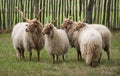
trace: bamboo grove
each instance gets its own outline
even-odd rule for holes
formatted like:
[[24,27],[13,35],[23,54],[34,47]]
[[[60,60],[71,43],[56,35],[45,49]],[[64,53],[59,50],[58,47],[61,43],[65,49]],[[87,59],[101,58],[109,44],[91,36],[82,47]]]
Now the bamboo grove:
[[[91,0],[0,0],[0,30],[7,30],[12,29],[12,28],[16,23],[21,22],[23,21],[20,15],[16,10],[15,7],[17,7],[22,11],[23,11],[26,17],[31,19],[31,18],[35,17],[35,15],[40,9],[44,9],[44,10],[40,15],[40,20],[44,25],[48,19],[49,23],[50,22],[54,19],[57,19],[56,24],[57,27],[60,27],[60,25],[65,17],[67,17],[71,16],[74,21],[82,20],[86,18],[86,15],[89,4]],[[92,20],[91,18],[92,23],[96,23],[103,24],[112,29],[116,29],[120,28],[120,1],[118,0],[92,0],[94,1],[93,5],[92,18],[91,16]]]

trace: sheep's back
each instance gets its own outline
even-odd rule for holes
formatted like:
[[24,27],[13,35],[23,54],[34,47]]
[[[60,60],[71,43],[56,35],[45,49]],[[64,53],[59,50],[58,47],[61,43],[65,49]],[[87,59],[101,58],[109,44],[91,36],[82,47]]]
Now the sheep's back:
[[105,45],[110,45],[111,41],[111,33],[109,29],[105,26],[100,24],[87,24],[90,28],[94,28],[95,29],[101,34],[102,38],[103,41],[102,46],[105,47]]
[[23,35],[25,31],[25,25],[28,23],[24,22],[23,22],[16,24],[13,29],[12,34],[12,36],[13,46],[20,47],[21,47],[22,44],[20,43],[23,43]]
[[87,29],[83,31],[81,35],[81,36],[80,40],[81,38],[80,42],[81,41],[80,45],[81,49],[81,53],[82,53],[84,57],[84,53],[87,51],[90,51],[88,52],[95,54],[93,55],[97,57],[93,57],[93,60],[97,60],[99,57],[101,52],[102,46],[102,38],[99,32],[93,29]]

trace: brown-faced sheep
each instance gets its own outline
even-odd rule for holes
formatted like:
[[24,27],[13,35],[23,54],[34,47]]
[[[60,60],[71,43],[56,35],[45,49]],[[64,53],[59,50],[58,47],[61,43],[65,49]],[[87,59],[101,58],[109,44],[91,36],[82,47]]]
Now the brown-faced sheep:
[[69,41],[67,35],[65,31],[61,29],[57,29],[52,23],[48,23],[44,25],[46,26],[44,27],[42,32],[45,36],[45,47],[49,54],[53,56],[53,64],[55,61],[55,55],[56,57],[57,62],[58,60],[58,56],[61,55],[62,55],[64,61],[64,54],[68,52],[70,46]]
[[[32,52],[32,48],[36,50],[37,50],[38,62],[39,60],[39,55],[40,51],[44,46],[44,37],[41,33],[43,28],[43,25],[38,21],[38,17],[39,15],[35,18],[31,20],[27,19],[24,15],[23,12],[18,9],[17,9],[21,15],[24,20],[26,20],[26,22],[21,22],[15,25],[13,29],[12,34],[13,47],[15,48],[17,56],[21,59],[24,58],[24,50],[30,51],[29,52],[29,57],[31,61]],[[40,10],[39,13],[41,12]]]
[[74,31],[74,27],[77,26],[77,22],[73,22],[70,18],[66,19],[65,19],[61,25],[62,29],[64,29],[66,32],[68,36],[69,41],[72,47],[75,47],[77,50],[77,57],[78,61],[80,58],[82,61],[81,53],[79,48],[78,39],[78,34],[79,36],[78,31]]

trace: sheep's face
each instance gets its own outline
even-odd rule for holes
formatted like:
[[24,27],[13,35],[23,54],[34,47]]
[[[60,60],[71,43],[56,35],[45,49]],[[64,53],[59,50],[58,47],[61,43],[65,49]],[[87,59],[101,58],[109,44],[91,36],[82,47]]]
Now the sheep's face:
[[78,31],[82,29],[82,28],[86,26],[84,23],[80,22],[79,21],[76,27],[75,25],[74,31]]
[[65,19],[61,25],[62,29],[69,30],[71,27],[73,23],[74,22],[70,19]]
[[39,31],[40,32],[41,32],[43,28],[41,23],[39,21],[32,19],[34,20],[29,21],[27,25],[26,26],[26,30],[25,28],[26,32],[29,32],[34,33]]
[[86,64],[90,66],[92,62],[92,54],[90,52],[86,52],[84,53],[85,59]]
[[46,23],[48,24],[45,24],[45,26],[42,31],[43,36],[44,35],[46,34],[50,34],[50,33],[52,30],[54,25],[50,23]]

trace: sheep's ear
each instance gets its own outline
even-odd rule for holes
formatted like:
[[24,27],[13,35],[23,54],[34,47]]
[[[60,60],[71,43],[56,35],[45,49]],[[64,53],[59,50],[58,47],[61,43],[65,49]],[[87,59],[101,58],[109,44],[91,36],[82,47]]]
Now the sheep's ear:
[[81,25],[81,29],[82,28],[86,26],[85,23],[82,23]]

